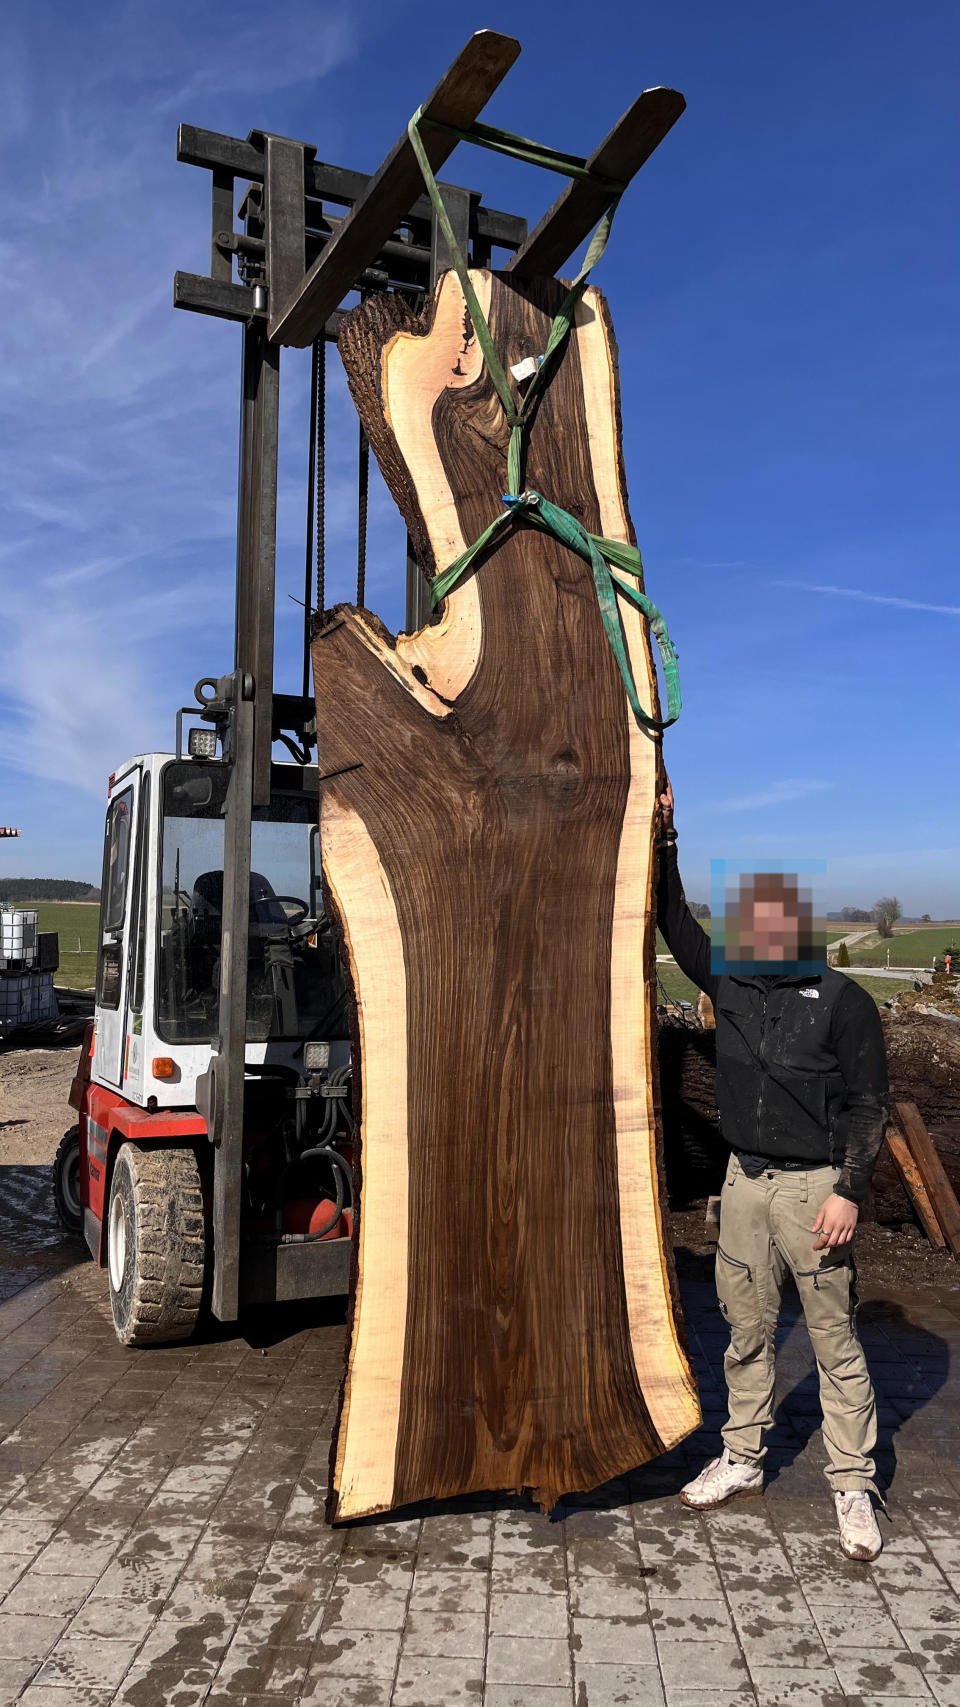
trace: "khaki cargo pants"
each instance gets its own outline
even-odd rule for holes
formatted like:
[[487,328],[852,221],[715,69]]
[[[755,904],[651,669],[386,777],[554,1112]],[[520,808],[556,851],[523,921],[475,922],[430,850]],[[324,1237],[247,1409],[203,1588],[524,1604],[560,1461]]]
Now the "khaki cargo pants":
[[830,1462],[825,1473],[835,1492],[873,1488],[877,1404],[855,1323],[856,1275],[850,1245],[815,1252],[812,1226],[819,1208],[833,1189],[840,1170],[824,1166],[806,1172],[766,1169],[755,1180],[745,1175],[736,1157],[731,1157],[722,1193],[716,1272],[720,1309],[732,1332],[724,1363],[729,1396],[729,1418],[721,1433],[734,1458],[757,1463],[764,1455],[763,1435],[773,1424],[775,1377],[775,1335],[783,1284],[788,1268],[796,1281],[818,1368],[824,1440]]

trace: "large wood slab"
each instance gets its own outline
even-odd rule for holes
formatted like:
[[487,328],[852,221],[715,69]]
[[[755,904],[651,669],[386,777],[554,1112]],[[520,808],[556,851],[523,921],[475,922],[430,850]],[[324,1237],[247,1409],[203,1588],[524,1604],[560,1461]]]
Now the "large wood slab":
[[[342,934],[355,1003],[355,1075],[361,1192],[348,1360],[333,1454],[332,1519],[343,1520],[417,1501],[490,1489],[530,1489],[546,1510],[563,1494],[596,1486],[674,1445],[699,1423],[695,1385],[682,1340],[660,1190],[655,1069],[653,834],[659,742],[635,723],[599,615],[589,566],[547,536],[518,531],[450,594],[437,623],[395,641],[369,612],[340,606],[314,640],[324,875]],[[445,567],[497,514],[505,481],[507,431],[452,272],[444,275],[421,324],[393,298],[375,297],[344,319],[339,342],[361,420],[427,571]],[[542,400],[530,435],[526,481],[598,532],[633,540],[620,453],[616,350],[603,298],[588,290],[567,352]],[[479,272],[472,275],[506,365],[542,350],[563,286]],[[646,623],[625,609],[623,621],[642,697],[657,711]]]

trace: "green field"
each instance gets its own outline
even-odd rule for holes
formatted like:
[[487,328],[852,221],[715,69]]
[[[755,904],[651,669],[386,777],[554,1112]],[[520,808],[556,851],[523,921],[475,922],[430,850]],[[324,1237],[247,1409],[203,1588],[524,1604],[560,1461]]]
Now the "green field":
[[[74,903],[38,903],[39,930],[59,933],[60,967],[55,980],[62,985],[79,988],[92,988],[95,982],[99,918],[99,908],[96,904]],[[890,965],[924,966],[952,942],[960,950],[960,928],[960,923],[952,929],[946,925],[901,928],[892,940],[849,950],[853,968],[886,964],[886,947],[891,949]],[[677,967],[660,964],[656,971],[669,999],[696,1002],[698,991]],[[913,988],[910,980],[874,979],[860,974],[857,979],[880,1005],[904,989]],[[658,932],[657,953],[667,953],[666,945]],[[709,929],[709,920],[701,922]]]
[[72,988],[91,988],[95,985],[99,924],[99,907],[96,903],[38,903],[35,909],[24,903],[26,910],[35,910],[38,914],[38,927],[40,931],[56,931],[59,936],[60,967],[55,976],[55,983]]
[[[663,1003],[665,993],[669,1001],[688,1001],[695,1006],[699,992],[677,967],[659,963],[656,969],[661,988],[658,992],[658,1002]],[[873,978],[857,972],[855,979],[873,998],[877,1006],[881,1007],[903,991],[913,989],[912,979]]]
[[892,938],[883,940],[876,938],[848,948],[851,966],[886,966],[888,949],[890,967],[902,966],[929,967],[934,957],[942,955],[945,948],[953,947],[960,952],[960,923],[941,923],[941,924],[899,928]]
[[[659,930],[658,929],[656,939],[656,954],[666,954],[670,952],[668,947]],[[711,920],[708,918],[696,920],[709,937],[711,933]]]
[[658,964],[656,969],[660,989],[658,989],[658,1002],[662,1004],[664,1000],[664,992],[668,1001],[687,1001],[695,1006],[699,994],[698,990],[675,965]]
[[904,991],[911,990],[915,987],[912,979],[903,979],[870,977],[866,974],[856,973],[855,979],[874,999],[879,1008]]

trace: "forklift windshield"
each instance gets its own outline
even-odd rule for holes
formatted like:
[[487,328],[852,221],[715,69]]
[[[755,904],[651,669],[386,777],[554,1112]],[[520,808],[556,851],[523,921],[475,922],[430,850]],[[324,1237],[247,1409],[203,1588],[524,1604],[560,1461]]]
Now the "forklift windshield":
[[[348,1036],[343,980],[332,936],[321,907],[316,798],[303,792],[275,792],[269,807],[254,809],[251,840],[247,1010],[247,1038],[251,1043],[283,1038],[340,1039]],[[218,1030],[224,868],[224,813],[229,767],[185,761],[171,763],[163,771],[157,1011],[157,1030],[168,1042],[216,1042]]]

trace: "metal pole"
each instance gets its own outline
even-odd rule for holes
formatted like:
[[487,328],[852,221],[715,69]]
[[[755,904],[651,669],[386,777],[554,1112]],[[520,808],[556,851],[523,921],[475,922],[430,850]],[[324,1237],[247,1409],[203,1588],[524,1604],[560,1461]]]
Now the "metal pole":
[[244,328],[238,514],[235,668],[255,677],[257,713],[254,736],[253,805],[269,804],[272,726],[278,430],[279,382],[279,347],[269,344],[263,320],[249,322]]
[[315,524],[317,436],[318,432],[318,364],[323,342],[321,338],[314,343],[311,355],[311,380],[310,384],[307,513],[305,549],[302,682],[302,696],[305,700],[309,692],[310,674],[310,639],[313,604],[313,563]]
[[225,808],[224,871],[218,1045],[207,1075],[210,1090],[203,1097],[214,1154],[214,1183],[212,1217],[214,1262],[211,1307],[218,1319],[231,1322],[238,1316],[240,1273],[240,1231],[242,1192],[251,820],[255,720],[254,683],[248,672],[236,671],[217,686],[230,705],[229,748],[230,773]]
[[369,445],[362,424],[359,429],[358,456],[358,536],[356,605],[362,608],[365,604],[368,495],[369,489]]

